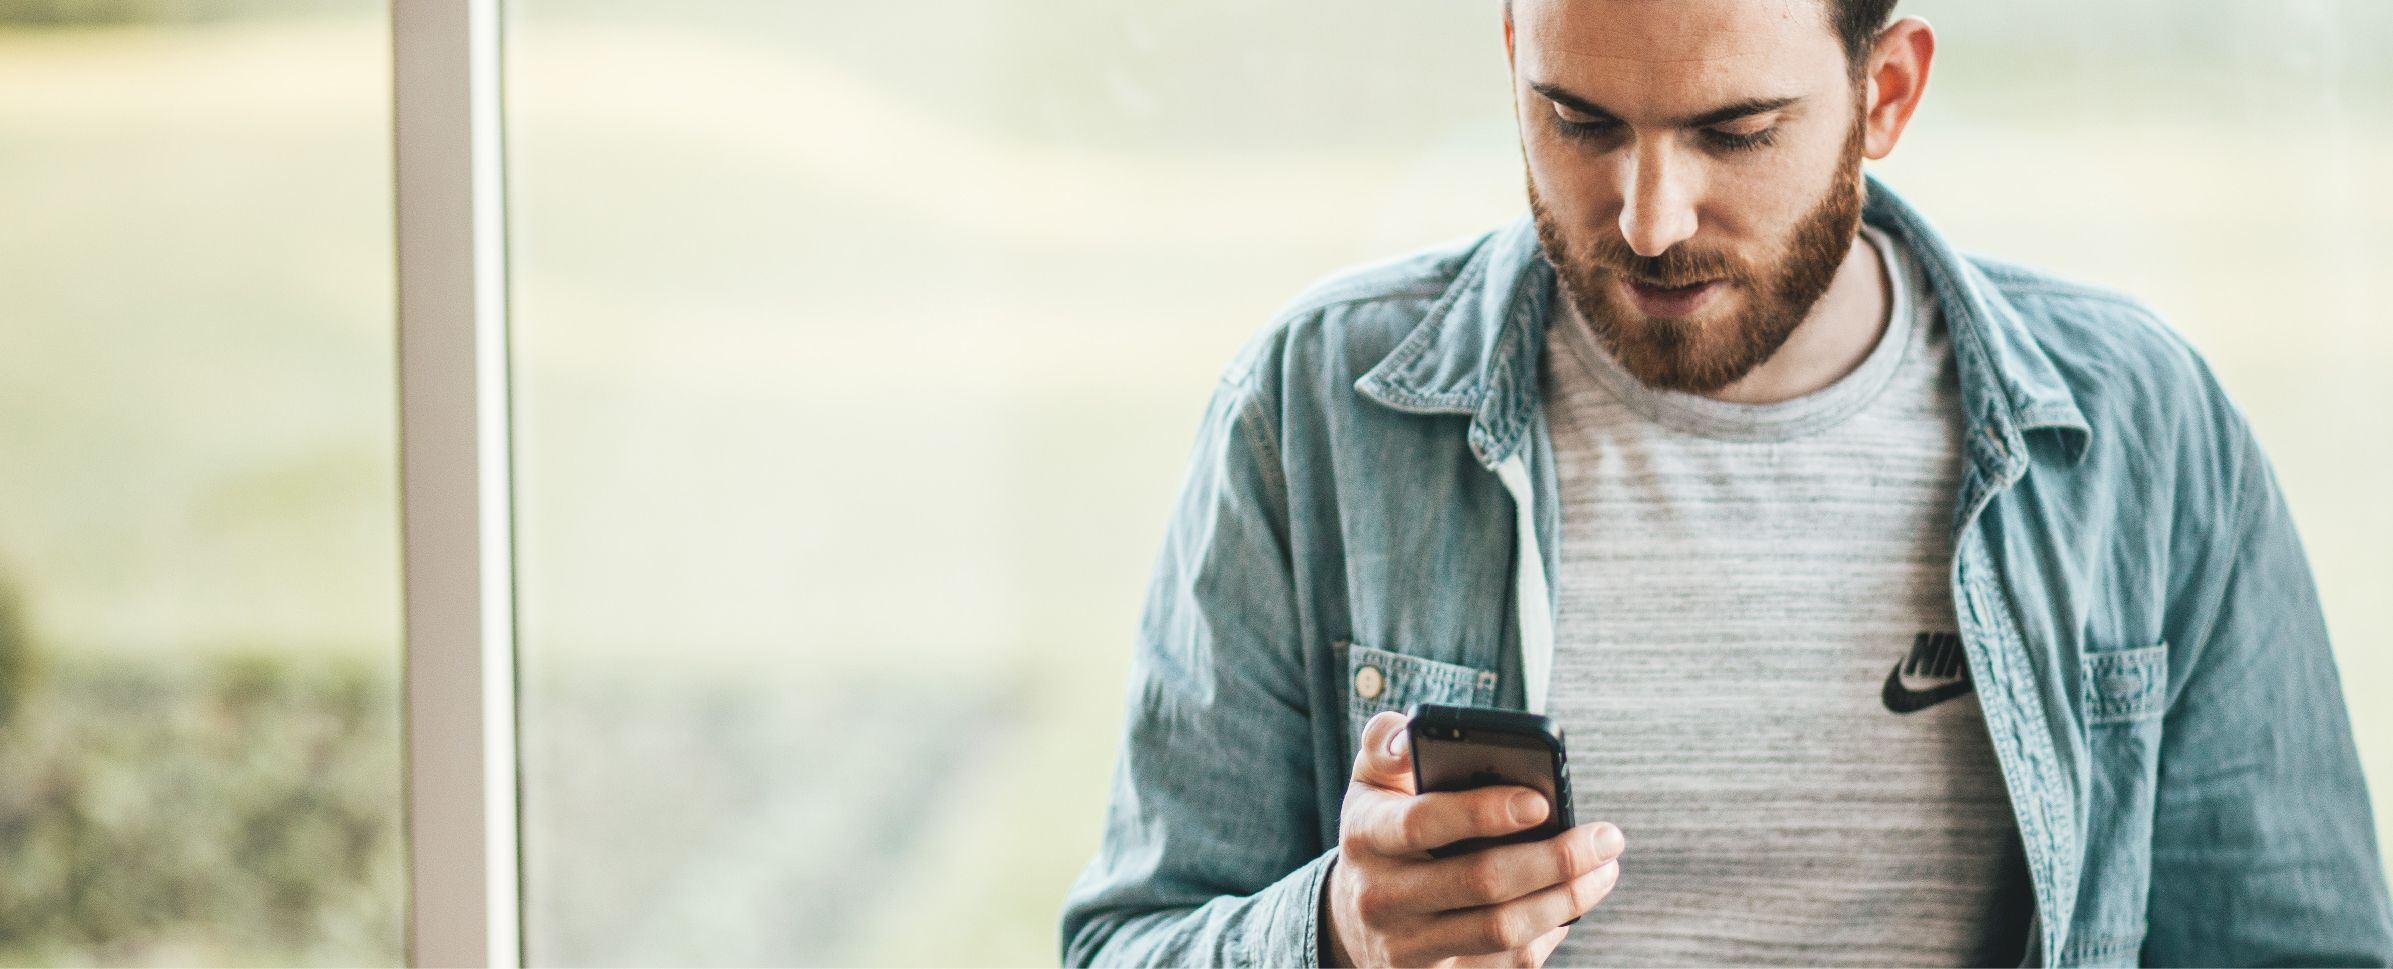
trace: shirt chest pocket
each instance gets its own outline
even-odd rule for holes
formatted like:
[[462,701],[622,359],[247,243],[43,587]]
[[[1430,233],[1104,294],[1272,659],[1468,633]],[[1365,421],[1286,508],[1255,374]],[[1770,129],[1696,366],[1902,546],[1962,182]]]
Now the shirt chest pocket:
[[[2090,652],[2082,657],[2084,736],[2087,748],[2085,845],[2101,846],[2098,862],[2108,884],[2140,885],[2150,877],[2159,756],[2167,710],[2170,660],[2166,643]],[[2081,894],[2063,965],[2136,965],[2146,926],[2147,892],[2138,890]]]
[[1416,702],[1464,706],[1492,706],[1496,695],[1497,673],[1352,643],[1340,643],[1345,659],[1348,717],[1347,738],[1350,749],[1359,740],[1364,723],[1380,711],[1404,711]]

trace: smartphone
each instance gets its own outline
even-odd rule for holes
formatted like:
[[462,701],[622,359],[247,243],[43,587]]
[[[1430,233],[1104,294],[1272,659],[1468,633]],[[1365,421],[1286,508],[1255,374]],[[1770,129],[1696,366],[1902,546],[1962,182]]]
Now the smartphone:
[[1422,792],[1467,790],[1496,785],[1529,787],[1548,798],[1548,818],[1536,827],[1502,837],[1468,839],[1429,851],[1433,857],[1446,857],[1496,845],[1542,840],[1573,828],[1571,787],[1563,731],[1548,717],[1511,710],[1418,703],[1411,708],[1408,728],[1416,790]]

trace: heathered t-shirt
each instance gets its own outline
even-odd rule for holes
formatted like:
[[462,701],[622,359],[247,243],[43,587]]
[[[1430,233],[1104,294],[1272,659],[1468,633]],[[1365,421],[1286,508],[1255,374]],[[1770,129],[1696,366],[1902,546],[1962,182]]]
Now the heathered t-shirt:
[[1561,531],[1555,664],[1549,706],[1568,739],[1577,820],[1617,823],[1629,845],[1615,891],[1574,928],[1547,965],[2017,965],[2032,908],[2017,830],[1956,635],[1950,528],[1962,465],[1959,381],[1945,327],[1916,261],[1884,232],[1864,228],[1888,268],[1889,314],[1882,340],[1853,373],[1798,399],[1758,406],[1648,388],[1619,367],[1565,298],[1547,335],[1543,386],[1560,472]]

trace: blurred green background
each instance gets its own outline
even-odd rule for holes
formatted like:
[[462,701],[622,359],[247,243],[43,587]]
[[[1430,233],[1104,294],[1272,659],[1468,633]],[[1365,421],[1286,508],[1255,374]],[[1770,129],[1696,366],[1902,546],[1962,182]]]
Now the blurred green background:
[[[1055,907],[1096,840],[1137,607],[1194,424],[1217,367],[1285,299],[1333,268],[1482,230],[1519,211],[1520,181],[1493,2],[946,0],[888,6],[752,0],[514,0],[507,37],[523,685],[527,939],[536,964],[1045,964],[1056,959]],[[400,959],[397,534],[387,10],[365,2],[0,0],[0,663],[0,963],[390,963]],[[2263,6],[2211,0],[1903,0],[1943,38],[1928,105],[1882,173],[1966,246],[2132,291],[2157,305],[2208,354],[2276,460],[2321,580],[2370,776],[2393,777],[2389,589],[2393,584],[2393,458],[2352,441],[2393,411],[2393,319],[2369,286],[2393,260],[2392,7],[2369,0]]]

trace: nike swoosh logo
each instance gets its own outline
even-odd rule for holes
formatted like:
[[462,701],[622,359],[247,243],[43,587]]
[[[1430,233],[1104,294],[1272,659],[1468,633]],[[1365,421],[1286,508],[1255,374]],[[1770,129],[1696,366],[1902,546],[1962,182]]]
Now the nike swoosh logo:
[[1971,681],[1966,679],[1921,691],[1911,690],[1903,686],[1900,677],[1903,663],[1898,663],[1888,676],[1882,691],[1882,700],[1887,709],[1900,715],[1918,711],[1969,692],[1971,688]]

